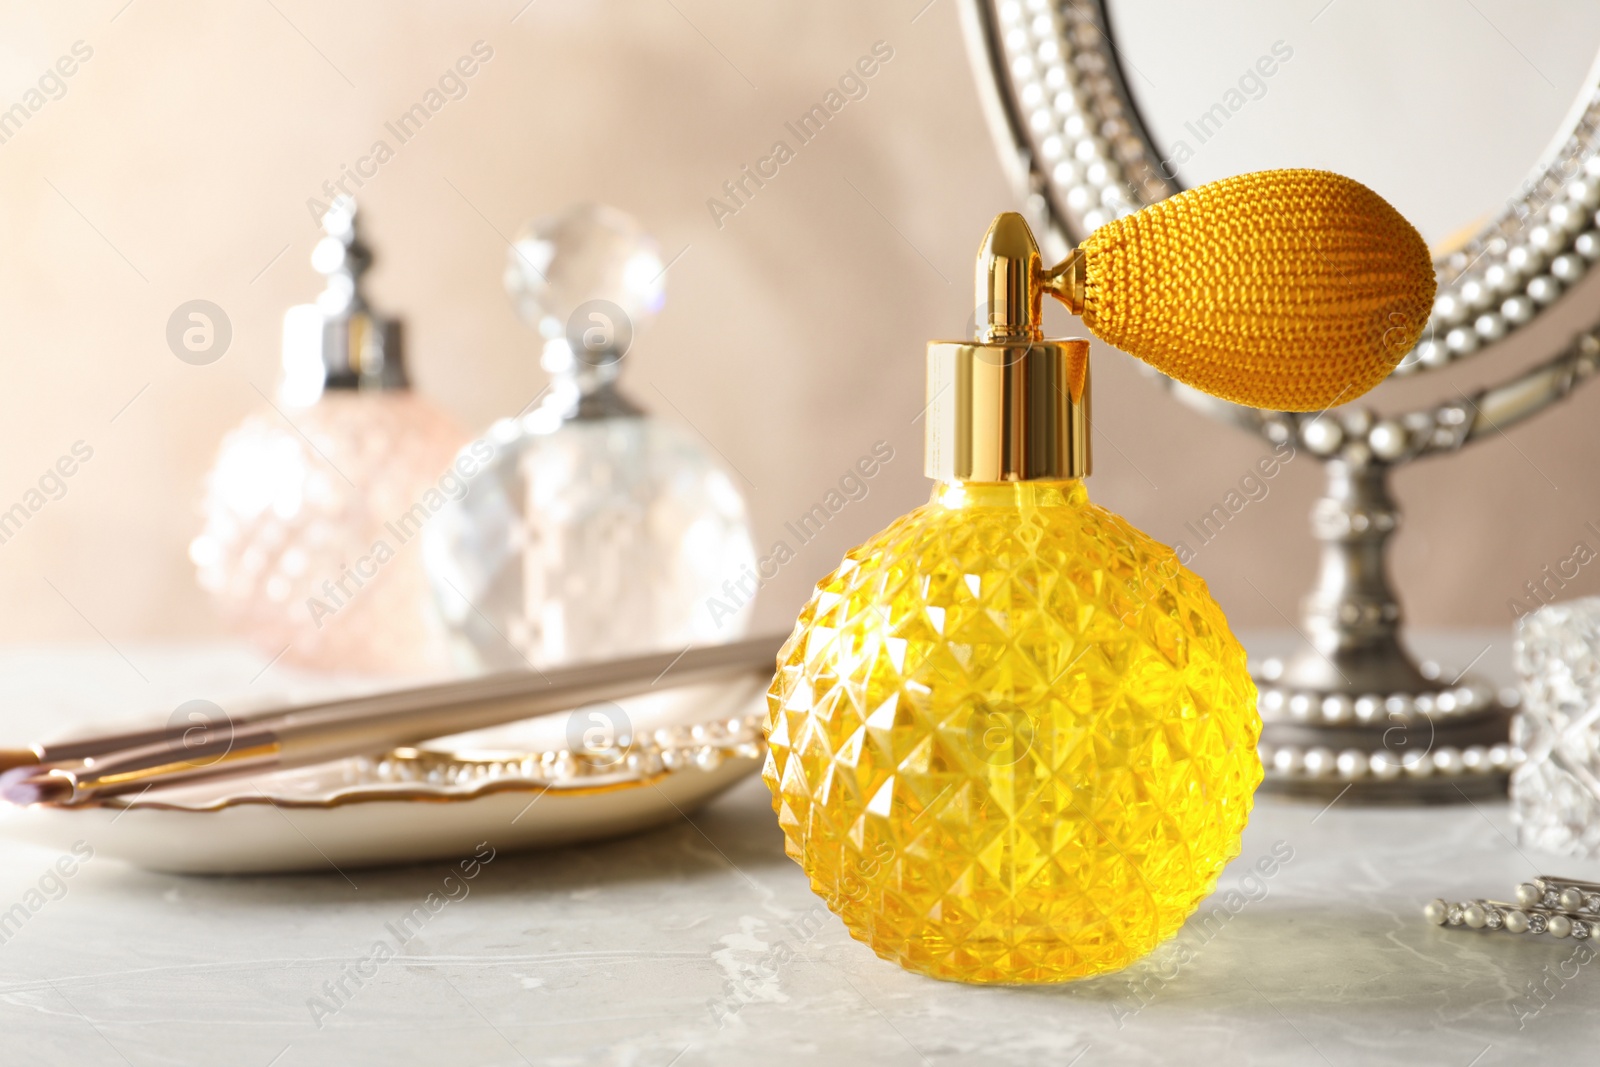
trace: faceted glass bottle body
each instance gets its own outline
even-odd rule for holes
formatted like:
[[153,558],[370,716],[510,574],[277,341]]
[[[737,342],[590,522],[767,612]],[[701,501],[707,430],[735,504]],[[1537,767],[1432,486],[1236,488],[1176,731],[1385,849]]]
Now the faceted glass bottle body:
[[1139,959],[1180,928],[1236,853],[1262,772],[1256,748],[1260,725],[1245,656],[1202,580],[1180,566],[1173,552],[1089,501],[1081,481],[940,484],[931,500],[849,554],[819,585],[783,651],[769,697],[769,756],[763,772],[792,856],[856,938],[909,970],[944,979],[999,983],[1059,982],[1115,970]]
[[421,674],[448,668],[445,638],[423,574],[419,547],[410,543],[443,499],[437,487],[463,436],[448,417],[427,401],[406,390],[371,392],[332,390],[310,407],[280,411],[268,408],[252,414],[225,438],[205,487],[203,529],[189,547],[200,581],[231,628],[246,634],[263,653],[302,667],[373,673]]
[[426,535],[427,564],[442,610],[467,666],[502,670],[609,657],[736,639],[748,623],[750,600],[729,611],[725,585],[754,570],[755,558],[743,499],[728,477],[684,431],[648,415],[548,421],[538,412],[520,421],[503,420],[486,436],[495,451],[462,500],[447,507]]

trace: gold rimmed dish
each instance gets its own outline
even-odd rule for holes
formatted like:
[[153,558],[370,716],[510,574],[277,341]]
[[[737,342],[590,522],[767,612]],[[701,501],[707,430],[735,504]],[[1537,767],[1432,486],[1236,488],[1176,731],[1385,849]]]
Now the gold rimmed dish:
[[[81,839],[101,854],[149,869],[190,874],[233,874],[340,869],[458,857],[485,841],[502,850],[549,847],[637,832],[677,820],[758,769],[765,750],[761,733],[763,679],[749,677],[691,686],[449,737],[371,757],[358,757],[253,776],[187,784],[70,806],[43,804],[0,811],[0,832],[50,847],[67,848]],[[607,727],[597,736],[588,726],[591,721]]]

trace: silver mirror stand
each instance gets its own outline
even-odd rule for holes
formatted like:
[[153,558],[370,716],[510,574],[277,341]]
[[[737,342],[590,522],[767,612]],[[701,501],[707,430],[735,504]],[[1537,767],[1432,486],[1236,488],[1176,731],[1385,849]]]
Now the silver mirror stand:
[[[1401,516],[1388,485],[1391,470],[1415,459],[1457,451],[1468,442],[1499,433],[1564,398],[1600,365],[1600,326],[1577,337],[1557,356],[1505,383],[1400,416],[1381,417],[1369,408],[1310,415],[1241,408],[1167,381],[1174,394],[1190,406],[1278,443],[1291,440],[1322,460],[1328,488],[1313,510],[1312,529],[1322,548],[1319,578],[1303,607],[1303,648],[1285,661],[1267,660],[1257,666],[1267,791],[1382,801],[1453,801],[1501,792],[1518,754],[1507,740],[1510,705],[1484,681],[1416,662],[1404,645],[1400,604],[1389,575],[1387,547]],[[1169,175],[1129,93],[1102,0],[963,0],[962,13],[977,80],[1002,157],[1035,230],[1049,234],[1057,257],[1099,226],[1182,190]],[[1431,371],[1491,347],[1538,317],[1600,257],[1600,69],[1598,64],[1555,146],[1517,197],[1473,239],[1436,262],[1440,291],[1424,338],[1396,369],[1396,376]]]

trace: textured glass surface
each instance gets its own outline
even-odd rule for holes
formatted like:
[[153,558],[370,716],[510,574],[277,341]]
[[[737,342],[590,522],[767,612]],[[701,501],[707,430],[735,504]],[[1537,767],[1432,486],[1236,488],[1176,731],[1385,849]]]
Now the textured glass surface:
[[1524,751],[1525,759],[1512,773],[1510,788],[1513,815],[1523,843],[1542,850],[1600,859],[1600,598],[1590,597],[1544,607],[1520,620],[1513,658],[1522,686],[1522,704],[1513,724],[1512,741]]
[[853,935],[886,959],[934,977],[975,982],[1051,982],[1098,974],[1130,964],[1176,932],[1236,854],[1262,771],[1256,750],[1260,724],[1244,654],[1202,580],[1180,567],[1172,552],[1088,500],[1081,482],[940,486],[931,501],[847,555],[804,608],[769,694],[769,757],[764,770],[790,853]]
[[446,509],[427,533],[427,563],[443,610],[468,665],[509,668],[615,656],[736,638],[746,627],[754,591],[730,600],[726,586],[754,573],[755,558],[742,497],[727,476],[683,430],[648,416],[541,423],[538,412],[519,423],[505,420],[487,438],[496,451],[461,502]]
[[204,490],[204,527],[189,547],[201,587],[211,594],[227,625],[251,638],[263,653],[302,666],[379,673],[426,673],[449,666],[445,637],[430,597],[415,536],[442,498],[437,487],[463,437],[450,420],[427,401],[407,391],[372,393],[333,391],[309,408],[256,411],[224,439]]
[[[611,339],[618,350],[626,352],[633,331],[640,329],[660,310],[664,297],[664,270],[655,241],[627,213],[601,205],[583,203],[559,215],[536,220],[519,232],[507,264],[505,283],[520,314],[548,340],[565,337],[574,324],[571,317],[587,303],[604,301],[620,312],[620,321],[612,324],[628,335]],[[577,338],[573,348],[585,348]],[[589,322],[577,323],[580,332]]]

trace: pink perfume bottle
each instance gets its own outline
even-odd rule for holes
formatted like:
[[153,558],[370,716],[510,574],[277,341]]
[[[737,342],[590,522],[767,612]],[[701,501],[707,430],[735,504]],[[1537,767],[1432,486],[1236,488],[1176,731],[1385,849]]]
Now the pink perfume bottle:
[[403,363],[401,322],[374,312],[362,293],[361,280],[373,260],[357,229],[355,203],[340,197],[324,218],[325,235],[313,251],[312,263],[328,282],[315,303],[289,308],[282,328],[284,376],[277,401],[252,414],[224,438],[204,490],[204,527],[189,547],[199,580],[229,627],[249,637],[264,654],[298,666],[384,674],[436,673],[448,667],[444,634],[423,572],[418,534],[451,493],[465,490],[450,464],[465,437],[445,414],[409,389]]

